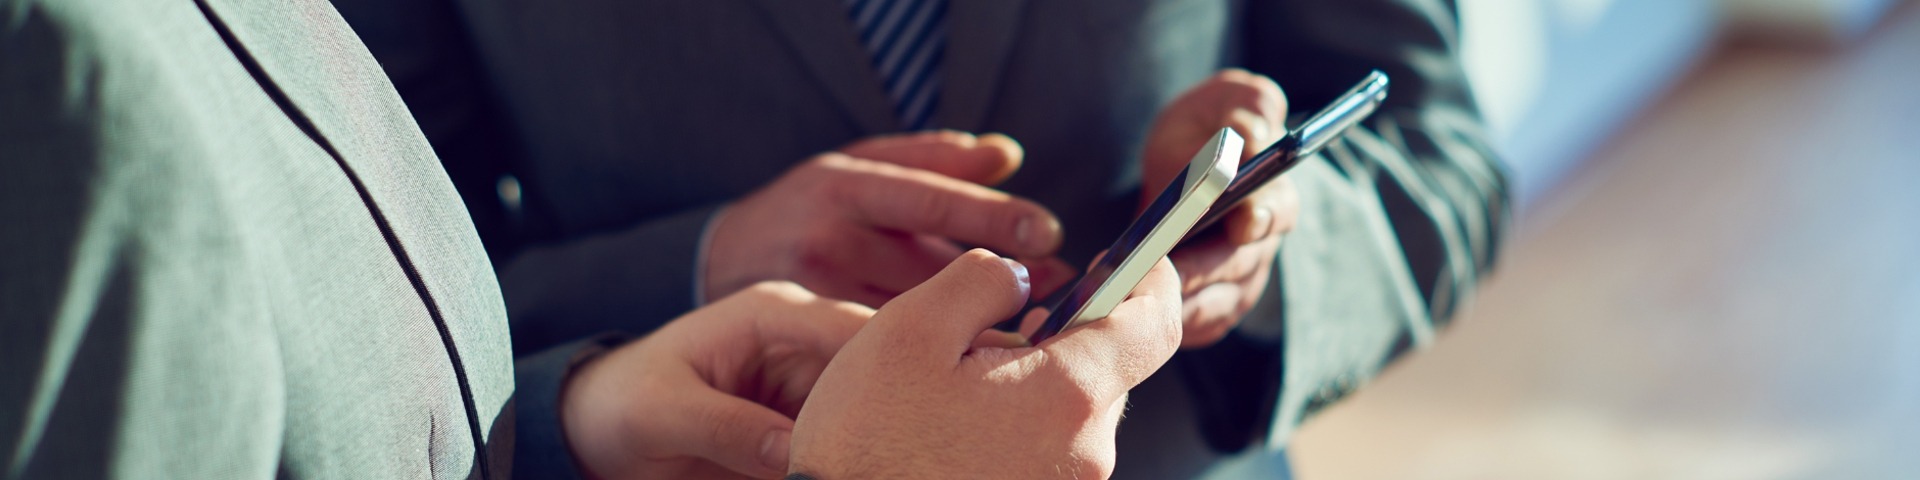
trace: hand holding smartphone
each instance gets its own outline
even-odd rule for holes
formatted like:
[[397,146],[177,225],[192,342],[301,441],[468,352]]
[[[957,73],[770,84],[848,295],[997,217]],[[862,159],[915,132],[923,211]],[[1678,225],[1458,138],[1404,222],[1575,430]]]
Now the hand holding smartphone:
[[1226,189],[1236,174],[1243,143],[1241,137],[1230,129],[1222,129],[1200,151],[1190,163],[1133,222],[1093,268],[1065,289],[1066,297],[1049,304],[1054,307],[1040,327],[1028,340],[1037,343],[1070,327],[1108,316],[1125,298],[1160,258],[1165,257]]
[[1223,218],[1233,206],[1295,165],[1302,159],[1315,153],[1372,113],[1385,98],[1389,81],[1385,74],[1375,70],[1356,85],[1280,139],[1242,164],[1234,182],[1213,204],[1207,213],[1182,242],[1200,235]]
[[[1089,271],[1057,293],[1029,307],[1050,307],[1048,317],[1028,339],[1034,345],[1068,328],[1109,315],[1160,258],[1165,257],[1175,246],[1200,235],[1223,218],[1234,205],[1350,129],[1371,114],[1385,99],[1389,81],[1385,74],[1377,70],[1278,141],[1243,163],[1236,161],[1244,146],[1240,137],[1229,129],[1223,129],[1198,152],[1190,164],[1133,222]],[[1002,324],[1016,328],[1026,312]]]

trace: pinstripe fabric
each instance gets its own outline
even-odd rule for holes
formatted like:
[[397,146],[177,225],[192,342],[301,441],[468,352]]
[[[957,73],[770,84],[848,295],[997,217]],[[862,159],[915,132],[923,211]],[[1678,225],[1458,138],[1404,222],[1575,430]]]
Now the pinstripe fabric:
[[947,0],[846,0],[852,20],[894,107],[894,112],[905,130],[922,130],[928,128],[938,105],[938,94],[941,84],[939,69],[944,53],[947,29],[945,20]]

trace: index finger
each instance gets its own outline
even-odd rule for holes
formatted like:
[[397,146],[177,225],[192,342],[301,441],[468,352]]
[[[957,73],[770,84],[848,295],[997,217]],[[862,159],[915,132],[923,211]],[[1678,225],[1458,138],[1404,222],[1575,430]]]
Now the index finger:
[[841,148],[839,152],[855,157],[930,171],[958,179],[989,186],[1002,182],[1019,169],[1023,160],[1023,151],[1020,145],[1008,136],[995,133],[976,136],[965,132],[944,130],[877,137],[859,141]]
[[1020,257],[1049,257],[1059,246],[1062,231],[1059,222],[1049,211],[1035,203],[992,189],[927,171],[856,159],[847,163],[845,170],[849,172],[834,188],[836,199],[857,222],[884,228],[934,235]]
[[1180,280],[1171,262],[1163,258],[1148,273],[1130,294],[1107,318],[1082,325],[1042,342],[1038,347],[1076,367],[1070,370],[1087,382],[1105,389],[1102,394],[1119,395],[1139,384],[1165,364],[1177,350],[1182,338],[1182,322]]

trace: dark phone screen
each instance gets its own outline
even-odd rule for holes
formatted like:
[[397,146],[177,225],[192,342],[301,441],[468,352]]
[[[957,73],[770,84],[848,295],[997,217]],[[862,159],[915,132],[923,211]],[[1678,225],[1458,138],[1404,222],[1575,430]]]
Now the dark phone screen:
[[1242,164],[1236,176],[1219,198],[1210,206],[1207,212],[1182,240],[1183,244],[1201,235],[1226,215],[1236,203],[1298,163],[1301,143],[1299,136],[1291,133]]
[[[1180,241],[1181,245],[1205,234],[1228,213],[1234,204],[1286,171],[1373,112],[1386,97],[1388,80],[1385,74],[1375,70],[1351,89],[1284,137],[1241,164],[1234,178],[1201,218]],[[1050,308],[1049,316],[1028,340],[1035,344],[1058,333],[1066,327],[1097,289],[1110,278],[1120,261],[1137,249],[1154,227],[1164,219],[1178,201],[1186,176],[1184,170],[1135,220],[1110,247],[1098,263],[1068,286],[1039,301],[1031,303],[1016,316],[995,326],[998,330],[1018,332],[1019,323],[1034,307],[1045,306]],[[1061,311],[1063,305],[1073,305],[1073,311]]]
[[1048,316],[1041,325],[1029,338],[1030,343],[1036,344],[1062,331],[1080,311],[1096,291],[1110,278],[1121,262],[1138,249],[1150,232],[1164,220],[1181,198],[1188,173],[1183,170],[1170,183],[1115,241],[1096,264],[1073,282],[1040,302],[1032,303],[1013,318],[1000,324],[1002,330],[1017,331],[1019,322],[1034,308],[1044,306],[1050,309]]

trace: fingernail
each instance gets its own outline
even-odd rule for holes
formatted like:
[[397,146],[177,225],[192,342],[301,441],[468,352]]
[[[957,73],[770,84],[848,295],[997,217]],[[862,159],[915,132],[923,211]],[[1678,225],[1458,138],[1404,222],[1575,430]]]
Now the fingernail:
[[1272,226],[1273,218],[1273,214],[1270,208],[1263,206],[1255,207],[1252,233],[1254,239],[1263,238],[1267,235]]
[[1030,297],[1031,287],[1031,282],[1028,268],[1019,262],[1008,258],[1001,258],[1013,272],[1015,277],[1018,289],[1023,297]]
[[791,431],[780,430],[770,433],[763,442],[760,459],[764,465],[771,469],[783,472],[788,470],[790,441]]
[[1016,243],[1024,246],[1031,245],[1033,234],[1033,219],[1030,217],[1021,217],[1016,224],[1015,232],[1015,237]]
[[1039,218],[1028,216],[1020,219],[1016,225],[1015,234],[1015,241],[1027,249],[1029,254],[1037,254],[1051,247],[1052,238],[1056,238],[1061,228],[1057,220],[1043,217]]
[[1231,114],[1230,121],[1239,126],[1242,131],[1236,132],[1243,135],[1245,143],[1245,149],[1249,152],[1254,152],[1264,147],[1273,131],[1273,127],[1265,117],[1248,108],[1236,108]]
[[1022,218],[1016,226],[1016,241],[1026,249],[1028,254],[1035,254],[1047,249],[1050,245],[1049,236],[1060,230],[1057,221],[1049,218],[1038,218],[1029,216]]

